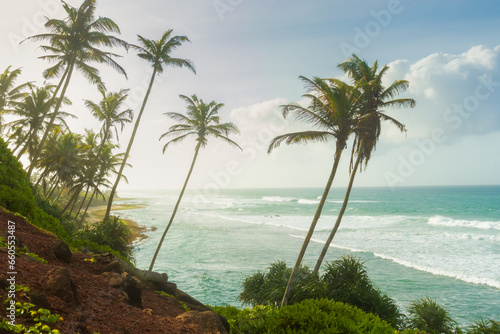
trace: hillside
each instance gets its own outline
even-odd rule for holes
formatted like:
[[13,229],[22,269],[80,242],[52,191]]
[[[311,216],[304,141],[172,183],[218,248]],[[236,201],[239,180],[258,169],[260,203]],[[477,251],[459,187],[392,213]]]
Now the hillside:
[[[175,284],[167,281],[166,275],[155,274],[151,279],[143,277],[145,272],[138,270],[111,254],[95,254],[80,252],[71,252],[66,244],[54,236],[39,229],[21,217],[8,212],[0,207],[0,235],[4,240],[0,249],[0,261],[2,268],[0,275],[0,298],[5,301],[8,296],[7,290],[13,282],[7,280],[14,277],[18,290],[15,294],[15,302],[36,304],[30,310],[47,309],[53,314],[58,314],[64,320],[48,324],[52,329],[57,329],[62,333],[110,333],[226,333],[222,318],[191,297],[176,288]],[[9,268],[9,249],[6,243],[13,240],[14,235],[16,253],[14,267]],[[27,327],[36,324],[29,314],[16,316],[16,324],[23,324]],[[6,307],[1,307],[0,312],[1,319],[8,319]],[[159,290],[166,292],[160,295]]]

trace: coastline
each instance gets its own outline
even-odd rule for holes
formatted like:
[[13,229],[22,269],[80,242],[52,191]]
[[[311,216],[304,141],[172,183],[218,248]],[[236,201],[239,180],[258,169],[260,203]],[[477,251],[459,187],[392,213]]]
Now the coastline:
[[[143,232],[147,232],[147,228],[138,224],[138,223],[132,220],[121,218],[127,225],[132,234],[129,243],[132,244],[137,243],[147,238],[147,237]],[[94,223],[100,220],[104,217],[106,209],[105,205],[100,206],[90,207],[88,211],[88,223]],[[136,209],[140,209],[145,207],[143,206],[132,204],[116,204],[112,206],[112,211],[123,210]]]

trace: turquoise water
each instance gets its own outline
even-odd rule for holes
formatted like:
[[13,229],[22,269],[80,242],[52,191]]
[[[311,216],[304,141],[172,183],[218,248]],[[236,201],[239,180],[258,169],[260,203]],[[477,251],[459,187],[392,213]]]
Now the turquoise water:
[[[349,205],[339,230],[327,255],[326,261],[337,259],[342,255],[352,254],[361,258],[376,286],[395,300],[405,310],[411,302],[426,296],[438,300],[462,326],[481,318],[500,320],[500,186],[471,186],[467,187],[420,187],[388,189],[384,188],[353,188]],[[265,270],[273,262],[284,259],[290,266],[294,263],[322,193],[322,189],[254,189],[250,190],[222,190],[215,194],[207,195],[200,191],[187,192],[155,265],[155,270],[167,272],[171,281],[176,282],[179,288],[208,304],[242,306],[237,299],[245,277],[259,270]],[[147,232],[148,238],[136,245],[135,252],[138,266],[143,269],[148,267],[162,232],[169,218],[178,195],[178,191],[134,191],[119,194],[128,202],[144,205],[143,209],[126,210],[117,212],[120,216],[132,219],[153,230]],[[334,223],[342,202],[344,189],[332,189],[304,260],[305,265],[313,266]]]

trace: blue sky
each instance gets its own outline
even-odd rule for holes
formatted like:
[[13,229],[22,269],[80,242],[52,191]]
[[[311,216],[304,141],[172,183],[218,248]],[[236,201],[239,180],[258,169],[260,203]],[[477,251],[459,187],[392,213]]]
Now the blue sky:
[[[162,1],[102,0],[98,2],[98,14],[112,18],[121,28],[123,39],[135,43],[137,34],[156,40],[167,28],[192,40],[178,49],[175,56],[190,59],[196,64],[197,76],[186,70],[168,69],[159,79],[151,97],[130,160],[134,167],[126,172],[130,180],[129,188],[180,188],[191,159],[193,142],[186,141],[162,154],[159,137],[172,124],[162,114],[167,111],[184,112],[185,106],[178,96],[196,94],[203,99],[226,103],[221,112],[225,120],[233,122],[241,128],[241,136],[235,138],[246,150],[240,153],[215,141],[202,153],[190,186],[205,189],[232,187],[321,187],[326,182],[333,158],[334,143],[280,148],[269,156],[265,152],[269,138],[308,126],[281,120],[279,105],[299,101],[304,90],[298,76],[337,77],[343,75],[335,68],[352,50],[371,63],[376,60],[391,67],[387,80],[408,79],[411,87],[406,94],[418,100],[414,110],[388,111],[407,125],[408,132],[405,136],[387,126],[367,169],[357,177],[357,186],[392,186],[470,184],[500,184],[498,144],[500,137],[500,76],[499,63],[500,1],[392,1],[206,0]],[[23,80],[43,81],[40,73],[48,65],[35,57],[40,54],[33,42],[17,45],[16,40],[42,31],[43,15],[60,17],[64,13],[55,0],[14,1],[4,5],[0,15],[0,67],[23,67]],[[128,70],[128,81],[108,69],[102,68],[102,76],[110,90],[130,89],[129,105],[136,111],[149,76],[148,66],[132,53],[119,52],[124,56],[118,61]],[[70,110],[80,118],[69,124],[74,132],[83,132],[84,128],[99,128],[98,124],[83,107],[82,99],[98,99],[97,90],[80,78],[74,78],[69,93],[74,103]],[[346,153],[334,186],[344,186],[348,178]],[[130,126],[121,136],[124,147],[131,131]],[[74,6],[81,1],[67,1]]]

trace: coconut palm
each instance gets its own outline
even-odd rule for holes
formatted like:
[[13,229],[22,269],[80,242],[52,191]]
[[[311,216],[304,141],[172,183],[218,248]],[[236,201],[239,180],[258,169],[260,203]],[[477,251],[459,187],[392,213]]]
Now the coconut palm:
[[[375,150],[378,139],[381,133],[382,121],[387,121],[394,125],[402,132],[406,131],[405,126],[394,118],[386,114],[386,108],[394,107],[398,108],[415,107],[415,100],[408,98],[404,98],[394,99],[398,94],[404,92],[409,86],[409,82],[405,80],[396,80],[389,87],[384,87],[382,83],[383,78],[389,68],[387,65],[383,67],[379,70],[377,61],[370,67],[365,61],[355,55],[337,66],[346,72],[352,80],[354,84],[357,84],[363,92],[363,96],[359,113],[360,120],[357,126],[355,139],[353,145],[353,153],[351,156],[351,175],[342,206],[334,226],[324,246],[316,264],[314,271],[318,272],[328,249],[338,229],[347,206],[357,169],[361,170],[364,163],[365,168],[371,156],[371,153]],[[352,163],[354,155],[357,155],[356,160],[353,167]]]
[[165,237],[173,221],[194,167],[200,149],[207,145],[208,137],[214,137],[222,140],[241,149],[239,145],[228,137],[231,133],[239,133],[238,128],[232,123],[222,123],[218,111],[224,104],[213,101],[207,104],[195,95],[190,96],[180,95],[180,98],[187,102],[188,106],[187,116],[179,113],[171,112],[164,113],[165,115],[180,123],[171,126],[167,132],[160,136],[160,140],[164,138],[172,138],[163,146],[163,153],[172,144],[178,143],[192,135],[196,136],[196,142],[195,151],[190,168],[169,222],[160,240],[149,268],[151,272],[156,259]]
[[65,187],[72,187],[75,177],[78,174],[82,164],[82,150],[84,146],[80,135],[72,133],[66,133],[64,134],[58,134],[52,137],[50,137],[42,152],[41,157],[38,163],[40,167],[44,169],[43,175],[53,174],[50,180],[51,187],[54,188],[60,186],[61,189]]
[[[97,69],[89,65],[89,63],[103,63],[112,67],[120,73],[126,75],[124,70],[113,58],[118,56],[110,52],[100,50],[99,47],[114,47],[118,46],[129,47],[126,42],[108,34],[110,32],[120,33],[120,29],[111,19],[103,17],[95,18],[96,0],[85,0],[79,8],[72,7],[63,1],[63,7],[67,15],[66,19],[49,19],[44,25],[50,32],[33,36],[26,39],[37,41],[48,41],[50,45],[41,45],[41,49],[52,54],[39,57],[56,63],[51,67],[45,70],[43,74],[45,78],[61,77],[54,93],[50,105],[54,104],[53,114],[49,121],[49,125],[41,139],[39,147],[34,155],[34,162],[38,159],[52,125],[56,117],[75,69],[79,70],[91,83],[98,84],[102,82]],[[27,174],[29,180],[35,164],[31,164]],[[59,99],[55,99],[59,92]]]
[[149,85],[147,90],[138,115],[135,122],[134,127],[125,154],[125,156],[110,194],[105,215],[105,219],[109,217],[113,200],[125,166],[128,158],[146,105],[153,86],[154,81],[157,75],[163,73],[164,66],[186,67],[196,73],[193,65],[191,61],[186,59],[174,58],[170,54],[185,42],[190,40],[185,36],[172,36],[173,29],[170,29],[164,33],[159,40],[150,40],[138,35],[140,46],[132,45],[130,46],[137,50],[139,57],[147,61],[152,65],[153,69]]
[[118,92],[107,92],[105,86],[100,84],[98,88],[102,97],[99,104],[89,100],[85,100],[86,107],[91,111],[92,115],[99,119],[103,123],[100,132],[101,141],[100,145],[96,145],[96,152],[89,162],[89,167],[84,173],[83,179],[75,189],[71,201],[76,201],[84,186],[88,185],[87,192],[90,188],[89,182],[97,172],[99,159],[105,146],[112,137],[113,131],[118,139],[118,125],[123,130],[125,123],[131,123],[133,115],[131,109],[122,110],[123,105],[127,97],[128,90],[123,89]]
[[311,80],[304,77],[299,77],[305,83],[308,93],[302,95],[311,101],[307,109],[295,103],[283,106],[283,117],[287,117],[292,112],[295,119],[301,121],[306,121],[319,130],[313,130],[291,133],[278,136],[271,141],[268,151],[269,153],[283,143],[292,144],[314,142],[326,142],[332,139],[335,140],[335,150],[333,166],[313,219],[289,279],[281,305],[286,305],[299,268],[322,211],[335,176],[342,153],[346,146],[347,141],[358,121],[357,117],[361,92],[356,88],[336,79],[325,79],[315,78]]
[[[54,90],[56,86],[50,85],[39,87],[31,85],[28,93],[22,100],[18,102],[11,112],[11,113],[19,118],[6,124],[13,130],[9,139],[13,142],[17,143],[12,152],[19,150],[17,155],[18,159],[25,153],[29,153],[31,155],[38,144],[40,133],[45,129],[48,124],[47,118],[52,117],[51,113],[45,113],[50,107],[49,103]],[[75,118],[77,117],[72,114],[61,111],[56,115],[56,120],[61,124],[54,124],[54,126],[67,128],[64,118],[68,116]],[[62,103],[68,105],[72,102],[65,97]]]
[[4,72],[0,74],[0,126],[2,126],[2,117],[4,113],[9,113],[16,104],[16,102],[23,98],[26,94],[23,90],[31,84],[29,83],[25,83],[18,86],[15,86],[16,81],[21,73],[21,69],[10,70],[11,66],[8,66]]
[[[100,189],[100,187],[111,188],[111,184],[108,178],[113,174],[117,174],[118,172],[116,168],[121,165],[122,161],[123,161],[124,153],[114,154],[112,150],[118,147],[113,144],[108,142],[104,147],[100,154],[98,163],[99,169],[96,174],[93,178],[93,190],[92,194],[87,202],[86,207],[80,219],[79,223],[79,227],[82,227],[86,214],[93,200],[96,195],[101,196],[104,200],[105,198],[103,193]],[[123,178],[127,183],[128,181],[125,175],[122,175]]]

